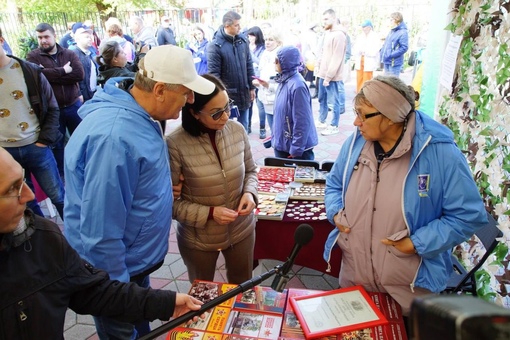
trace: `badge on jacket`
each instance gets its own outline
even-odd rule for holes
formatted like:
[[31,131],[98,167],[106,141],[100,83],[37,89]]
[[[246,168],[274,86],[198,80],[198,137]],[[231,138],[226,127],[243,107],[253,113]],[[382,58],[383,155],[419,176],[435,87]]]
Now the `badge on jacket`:
[[418,193],[420,197],[427,197],[428,195],[429,185],[430,175],[428,174],[420,174],[422,175],[418,175]]

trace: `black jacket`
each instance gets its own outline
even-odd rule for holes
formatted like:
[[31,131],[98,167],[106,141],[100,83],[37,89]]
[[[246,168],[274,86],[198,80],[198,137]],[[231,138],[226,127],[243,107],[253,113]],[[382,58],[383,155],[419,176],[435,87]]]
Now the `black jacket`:
[[42,73],[42,68],[37,65],[20,59],[13,56],[9,56],[19,62],[21,66],[28,92],[29,102],[39,121],[40,129],[39,136],[37,142],[45,145],[52,146],[63,137],[59,130],[59,108],[51,86],[46,78]]
[[98,73],[98,66],[94,59],[96,57],[92,54],[87,54],[80,49],[80,48],[76,46],[72,50],[78,57],[83,67],[84,73],[84,77],[79,83],[80,91],[84,102],[90,100],[93,96],[95,92],[91,90],[90,85],[92,73],[92,62],[95,66],[95,75],[97,79]]
[[254,72],[253,65],[248,43],[246,39],[238,34],[234,37],[227,35],[222,26],[216,33],[213,39],[207,48],[208,72],[214,75],[220,79],[225,83],[229,97],[233,100],[240,110],[246,110],[251,106],[250,89],[256,89],[252,83]]
[[98,316],[109,316],[125,322],[133,322],[144,319],[149,320],[159,319],[168,320],[173,313],[176,297],[176,292],[142,288],[133,283],[124,283],[110,280],[106,272],[96,269],[82,259],[68,244],[57,225],[26,210],[24,215],[29,220],[27,230],[15,238],[9,234],[0,236],[0,339],[53,339],[63,339],[63,331],[65,314],[68,307],[80,314],[90,314]]

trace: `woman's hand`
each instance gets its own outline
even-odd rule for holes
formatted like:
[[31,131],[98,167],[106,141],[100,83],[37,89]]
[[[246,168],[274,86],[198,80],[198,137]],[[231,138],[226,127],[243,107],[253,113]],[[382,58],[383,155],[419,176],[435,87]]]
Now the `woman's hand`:
[[[176,293],[176,304],[174,309],[173,318],[178,317],[190,311],[199,310],[203,304],[201,301],[189,295],[181,293]],[[196,315],[193,319],[188,322],[189,324],[191,321],[195,322],[199,319]],[[204,319],[206,314],[201,314],[200,318]]]
[[350,233],[351,229],[347,227],[346,227],[340,223],[341,217],[341,211],[334,216],[334,217],[335,226],[341,231],[339,232],[346,233]]
[[256,207],[253,196],[251,193],[244,193],[241,199],[237,210],[240,216],[249,215]]
[[184,182],[184,177],[182,173],[179,176],[179,182],[175,185],[172,186],[174,200],[180,199],[181,194],[182,190],[183,180]]
[[401,252],[407,254],[413,254],[417,253],[413,243],[410,238],[411,237],[406,237],[397,241],[393,241],[388,239],[384,239],[380,242],[388,246],[392,246],[394,247]]
[[227,208],[226,207],[218,206],[219,207],[214,207],[213,214],[213,218],[215,222],[221,225],[225,225],[235,221],[239,214],[235,211]]

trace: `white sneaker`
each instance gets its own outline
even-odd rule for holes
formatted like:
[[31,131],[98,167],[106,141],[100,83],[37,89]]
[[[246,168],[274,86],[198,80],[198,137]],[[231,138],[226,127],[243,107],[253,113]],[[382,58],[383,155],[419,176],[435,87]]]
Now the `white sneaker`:
[[326,136],[331,135],[339,133],[339,128],[331,125],[329,126],[320,133],[324,136]]
[[315,127],[318,129],[323,129],[328,127],[327,123],[323,122],[325,123],[319,122],[321,121],[316,121],[315,123]]

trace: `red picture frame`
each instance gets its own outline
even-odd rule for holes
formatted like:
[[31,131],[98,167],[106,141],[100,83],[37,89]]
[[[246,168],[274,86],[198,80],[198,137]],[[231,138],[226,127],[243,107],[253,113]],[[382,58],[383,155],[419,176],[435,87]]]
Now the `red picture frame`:
[[388,320],[378,308],[362,286],[352,286],[354,287],[344,288],[303,296],[291,297],[290,302],[299,321],[302,329],[307,339],[312,339],[375,326],[387,324]]

